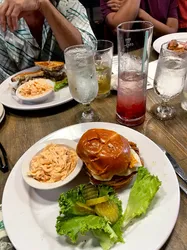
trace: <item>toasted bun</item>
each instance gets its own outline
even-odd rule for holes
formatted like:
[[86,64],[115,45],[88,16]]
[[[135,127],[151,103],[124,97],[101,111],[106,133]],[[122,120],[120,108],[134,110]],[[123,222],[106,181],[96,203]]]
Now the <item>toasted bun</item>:
[[129,166],[131,159],[130,146],[128,140],[119,134],[113,131],[104,129],[91,129],[84,133],[80,139],[76,149],[78,156],[82,159],[86,166],[87,170],[92,177],[100,181],[110,181],[114,175],[119,176],[123,176],[127,170]]
[[64,62],[54,61],[43,61],[39,62],[35,62],[35,65],[40,67],[42,70],[51,71],[57,71],[62,69],[63,67],[64,69]]
[[14,82],[19,81],[30,80],[37,77],[42,77],[44,76],[44,72],[41,70],[37,70],[39,71],[32,72],[28,72],[20,73],[11,78],[11,81]]

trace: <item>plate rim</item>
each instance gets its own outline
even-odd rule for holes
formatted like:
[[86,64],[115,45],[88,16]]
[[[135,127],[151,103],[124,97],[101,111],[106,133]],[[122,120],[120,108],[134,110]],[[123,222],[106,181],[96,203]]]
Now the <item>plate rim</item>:
[[[180,38],[176,38],[179,39],[183,39],[182,36],[186,37],[186,42],[187,40],[187,33],[185,32],[179,32],[175,33],[167,34],[156,39],[153,43],[153,47],[155,51],[159,54],[160,54],[160,49],[157,49],[157,43],[159,43],[159,41],[160,41],[164,38],[171,37],[175,36],[173,37],[177,36],[176,37],[178,36]],[[166,42],[169,40],[165,41]],[[181,38],[180,37],[181,35]]]
[[[173,218],[172,225],[168,231],[167,236],[158,243],[156,248],[152,249],[153,250],[159,250],[163,245],[166,241],[171,233],[172,232],[177,220],[179,212],[180,204],[180,191],[177,176],[175,175],[176,176],[172,176],[175,178],[177,186],[178,187],[176,191],[177,193],[177,208],[175,212],[175,218]],[[73,128],[77,126],[84,125],[85,123],[81,124],[76,124],[65,127],[53,132],[42,138],[33,145],[32,147],[37,143],[49,140],[51,136],[55,135],[55,133],[57,133],[62,130],[65,129]],[[90,127],[97,128],[97,123],[98,125],[99,123],[98,128],[101,128],[101,126],[107,128],[107,124],[113,124],[115,128],[116,127],[122,127],[124,126],[115,123],[101,122],[95,122],[91,123],[87,123],[89,128],[89,125],[95,125]],[[152,143],[158,148],[157,144],[148,137],[141,133],[137,131],[127,127],[125,127],[123,128],[129,130],[127,129],[133,130],[133,133],[138,134],[140,134]],[[4,199],[4,193],[8,184],[9,179],[11,174],[10,174],[4,188],[2,202],[2,207],[3,219],[4,217],[4,212],[3,205],[5,197]],[[18,169],[18,165],[20,165],[26,153],[30,148],[18,159],[18,160],[15,165]],[[168,162],[170,166],[171,164],[167,157],[165,156],[167,158],[167,162]],[[173,173],[174,174],[175,173],[173,168],[171,168],[171,170]],[[16,167],[12,170],[15,172],[16,171]],[[5,226],[6,228],[6,221],[4,221]],[[7,230],[7,234],[9,235],[9,233]],[[161,149],[158,150],[162,151]],[[107,129],[112,129],[110,128],[109,128]],[[14,242],[13,239],[12,242]]]
[[[9,104],[9,102],[7,105],[6,101],[1,100],[1,89],[2,89],[7,85],[9,85],[9,82],[11,82],[11,78],[16,75],[20,73],[27,72],[33,72],[37,70],[39,68],[36,66],[34,66],[20,71],[10,76],[6,79],[0,84],[0,102],[5,106],[12,109],[17,110],[23,110],[28,111],[48,109],[54,107],[64,104],[73,100],[73,98],[69,90],[69,97],[67,97],[64,101],[63,99],[55,102],[50,105],[50,101],[49,103],[42,103],[47,105],[45,105],[40,106],[41,104],[41,103],[30,105],[25,106],[23,105],[18,106],[18,107],[14,105]],[[58,91],[63,91],[63,89],[68,88],[68,86],[67,86]],[[7,88],[8,91],[8,86]]]

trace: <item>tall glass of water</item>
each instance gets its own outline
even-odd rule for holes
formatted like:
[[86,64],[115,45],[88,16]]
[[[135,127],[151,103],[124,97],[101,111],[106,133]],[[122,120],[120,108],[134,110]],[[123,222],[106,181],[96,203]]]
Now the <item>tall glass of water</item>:
[[153,110],[157,118],[161,120],[167,120],[171,119],[175,116],[176,112],[174,107],[168,105],[168,101],[177,96],[181,93],[184,87],[185,79],[187,70],[186,69],[186,58],[187,52],[181,52],[173,51],[168,49],[168,43],[164,43],[161,48],[161,52],[160,53],[157,67],[154,82],[154,90],[157,95],[162,99],[161,103],[155,106]]
[[76,45],[67,48],[64,52],[65,58],[66,68],[68,80],[68,83],[71,94],[76,101],[84,105],[84,109],[77,117],[77,122],[83,122],[98,121],[99,119],[96,113],[91,109],[90,104],[95,98],[98,93],[98,84],[96,75],[96,71],[94,57],[94,52],[90,46],[86,45]]
[[117,99],[116,118],[118,122],[124,125],[129,126],[135,126],[139,125],[144,122],[146,110],[146,98],[147,76],[148,67],[150,51],[151,44],[153,31],[153,27],[152,23],[144,21],[135,21],[131,22],[125,22],[121,24],[117,28],[118,50],[118,80]]

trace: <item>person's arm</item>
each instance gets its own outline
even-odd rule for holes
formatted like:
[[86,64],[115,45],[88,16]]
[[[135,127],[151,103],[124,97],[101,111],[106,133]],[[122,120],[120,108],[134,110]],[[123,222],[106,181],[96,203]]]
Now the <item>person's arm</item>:
[[157,20],[150,15],[145,11],[141,9],[139,9],[138,17],[142,20],[146,21],[150,21],[154,26],[154,32],[156,36],[160,36],[163,35],[177,32],[178,28],[178,19],[176,18],[168,17],[167,20],[166,24],[163,23]]
[[[106,17],[106,21],[110,27],[111,26],[114,30],[120,23],[127,21],[134,21],[136,18],[139,10],[140,4],[140,0],[125,0],[117,12],[113,12],[109,13]],[[112,1],[108,1],[107,3],[109,7]]]
[[96,49],[97,41],[90,24],[86,10],[82,4],[77,0],[68,0],[68,2],[66,6],[64,6],[64,0],[60,0],[58,5],[57,10],[62,14],[60,15],[65,16],[66,20],[74,27],[79,31],[83,43],[89,45],[94,49]]
[[82,44],[83,42],[81,35],[81,34],[78,29],[73,26],[71,22],[70,22],[53,6],[50,2],[45,0],[41,0],[40,9],[40,10],[48,22],[61,49],[64,50],[67,46]]
[[58,6],[58,10],[53,6],[50,0],[34,0],[30,1],[26,0],[5,0],[0,6],[0,25],[3,31],[5,31],[8,25],[10,31],[14,31],[18,29],[18,20],[27,12],[37,11],[39,10],[47,20],[50,26],[61,49],[63,50],[67,47],[73,45],[82,44],[83,42],[95,47],[96,43],[96,39],[91,29],[85,8],[77,1],[73,0],[69,0],[68,3],[64,4],[64,0],[60,0]]

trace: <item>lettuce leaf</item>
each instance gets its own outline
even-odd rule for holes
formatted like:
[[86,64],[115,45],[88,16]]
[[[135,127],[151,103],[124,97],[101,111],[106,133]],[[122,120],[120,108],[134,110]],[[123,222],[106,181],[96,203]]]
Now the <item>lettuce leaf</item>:
[[75,205],[75,204],[77,201],[82,202],[84,203],[85,201],[82,194],[82,189],[84,188],[84,184],[82,184],[78,186],[72,189],[71,189],[65,193],[62,193],[60,196],[59,200],[60,214],[68,215],[72,216],[73,215],[81,215],[81,214]]
[[104,185],[98,185],[98,197],[100,197],[108,195],[110,200],[112,200],[118,205],[119,211],[119,218],[117,222],[112,226],[107,219],[103,217],[96,215],[90,215],[86,214],[80,212],[76,205],[77,201],[84,203],[86,202],[83,195],[83,190],[86,184],[82,184],[60,195],[59,202],[60,210],[60,214],[57,218],[56,226],[56,230],[59,235],[65,235],[69,237],[74,244],[77,239],[79,234],[85,235],[90,230],[98,240],[103,250],[109,250],[115,243],[120,242],[124,243],[123,234],[123,227],[127,225],[131,220],[147,212],[148,206],[149,208],[151,202],[159,188],[161,184],[160,180],[155,176],[151,175],[148,170],[144,167],[139,167],[138,170],[137,177],[131,190],[130,193],[127,206],[125,211],[123,214],[122,207],[122,203],[119,199],[114,189],[108,186]]
[[146,213],[149,206],[156,193],[161,185],[161,181],[159,180],[157,176],[151,175],[147,169],[147,168],[143,167],[139,167],[138,170],[137,177],[131,190],[130,193],[127,206],[124,215],[124,226],[126,226],[133,218],[141,216],[141,215]]
[[114,231],[106,220],[102,217],[101,217],[94,215],[88,215],[86,216],[77,216],[72,218],[64,217],[60,217],[60,215],[57,219],[56,229],[58,234],[61,235],[67,235],[71,240],[74,244],[76,242],[79,233],[83,235],[87,232],[91,230],[94,234],[96,237],[100,239],[100,244],[105,246],[104,247],[103,249],[108,250],[112,245],[116,243],[118,238]]
[[123,231],[124,217],[124,215],[122,215],[118,220],[112,227],[112,228],[118,237],[118,242],[124,243],[123,234],[124,229]]
[[[64,193],[61,194],[59,200],[60,214],[57,218],[56,226],[56,230],[59,235],[65,235],[69,237],[74,244],[77,239],[79,234],[84,234],[90,230],[98,240],[100,244],[104,250],[109,250],[115,243],[119,241],[123,242],[121,235],[120,228],[116,226],[115,231],[112,227],[109,222],[106,218],[95,215],[90,215],[84,214],[77,208],[76,202],[80,202],[85,203],[85,200],[83,196],[83,190],[86,184],[82,184]],[[117,196],[115,190],[111,187],[104,185],[98,185],[98,197],[109,196],[109,199],[114,201],[117,205],[119,209],[119,215],[121,219],[122,213],[122,203]]]
[[[85,203],[85,200],[82,193],[83,188],[84,190],[85,184],[82,184],[78,186],[72,189],[71,189],[65,193],[63,193],[60,195],[59,202],[60,210],[60,214],[69,215],[85,215],[77,208],[76,203],[76,202],[80,202]],[[98,185],[98,197],[106,196],[108,195],[110,200],[112,200],[118,205],[119,211],[119,215],[122,215],[122,203],[117,196],[117,195],[113,188],[105,185]]]
[[66,76],[64,79],[60,81],[56,81],[54,86],[54,90],[55,92],[68,85],[68,79]]
[[116,237],[111,237],[113,236],[113,232],[111,235],[107,233],[103,230],[97,229],[93,230],[92,231],[93,235],[97,238],[103,250],[108,250],[118,241]]

